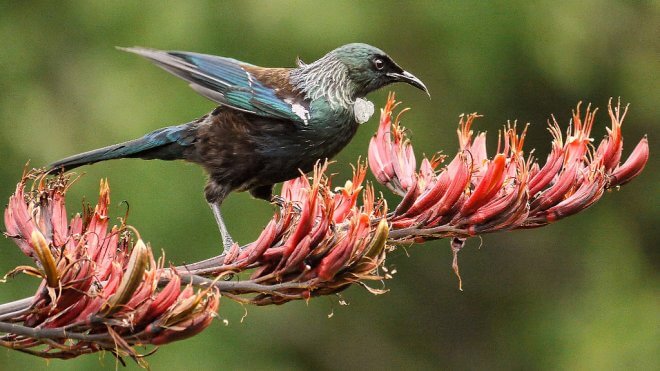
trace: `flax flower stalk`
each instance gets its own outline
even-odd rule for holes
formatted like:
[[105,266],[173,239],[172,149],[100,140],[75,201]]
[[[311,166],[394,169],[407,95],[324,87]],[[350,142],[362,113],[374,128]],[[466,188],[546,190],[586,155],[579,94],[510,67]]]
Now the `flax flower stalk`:
[[[417,161],[412,144],[400,123],[403,110],[395,114],[397,104],[392,93],[381,113],[379,126],[370,143],[367,164],[357,163],[352,179],[335,188],[324,164],[318,164],[312,174],[285,182],[279,198],[281,206],[255,241],[221,255],[180,267],[164,268],[164,259],[155,260],[152,251],[135,230],[123,224],[108,227],[109,186],[102,181],[98,205],[66,221],[65,192],[72,184],[68,174],[48,178],[37,172],[26,173],[10,199],[5,214],[6,233],[26,256],[34,259],[34,266],[19,266],[9,274],[25,273],[42,278],[36,296],[0,306],[0,345],[43,357],[69,358],[106,349],[119,357],[129,356],[146,365],[135,347],[141,345],[160,345],[197,334],[209,325],[218,310],[220,295],[246,304],[269,305],[333,294],[357,283],[376,295],[386,291],[367,284],[391,278],[386,266],[386,256],[400,244],[420,243],[430,239],[449,238],[454,256],[453,268],[458,275],[457,254],[470,236],[517,229],[539,227],[576,213],[595,203],[606,190],[626,183],[641,173],[649,157],[648,141],[644,137],[622,165],[623,139],[621,128],[626,110],[610,104],[609,114],[612,124],[607,137],[594,147],[590,134],[597,111],[578,105],[565,138],[554,118],[549,130],[553,137],[551,152],[543,165],[524,153],[525,130],[510,124],[501,129],[496,155],[488,157],[485,134],[471,131],[478,114],[461,115],[458,131],[460,150],[451,158],[439,155]],[[402,198],[391,210],[364,179],[369,168],[377,181]],[[30,191],[25,191],[29,179],[35,183]]]

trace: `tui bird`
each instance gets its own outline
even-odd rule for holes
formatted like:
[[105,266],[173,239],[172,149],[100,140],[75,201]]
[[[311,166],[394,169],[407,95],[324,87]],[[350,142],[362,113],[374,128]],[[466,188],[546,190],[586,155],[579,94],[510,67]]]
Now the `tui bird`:
[[426,86],[417,78],[397,65],[386,53],[368,44],[354,43],[339,47],[312,63],[306,64],[298,59],[296,68],[264,68],[228,58],[182,51],[163,51],[138,47],[119,49],[141,55],[167,71],[187,81],[194,91],[219,104],[212,112],[188,123],[161,128],[136,139],[68,157],[50,165],[51,169],[65,170],[110,159],[131,158],[173,160],[181,159],[201,165],[209,175],[204,193],[218,224],[225,252],[234,244],[220,213],[220,205],[231,191],[249,191],[253,197],[271,201],[273,185],[300,176],[300,171],[309,172],[317,161],[332,157],[348,144],[360,124],[366,122],[374,112],[373,103],[363,99],[368,93],[394,82],[407,83],[428,93]]

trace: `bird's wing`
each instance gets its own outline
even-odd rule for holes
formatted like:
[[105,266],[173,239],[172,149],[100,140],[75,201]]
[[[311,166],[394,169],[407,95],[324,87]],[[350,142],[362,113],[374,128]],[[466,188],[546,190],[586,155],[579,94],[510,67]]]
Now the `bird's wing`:
[[[233,108],[262,116],[290,120],[303,124],[307,124],[308,114],[294,93],[284,77],[288,77],[287,69],[267,69],[255,66],[229,58],[196,53],[176,51],[163,51],[137,47],[119,49],[137,54],[147,58],[165,70],[187,81],[193,90],[213,101]],[[272,74],[279,75],[279,78],[273,78]],[[272,73],[264,72],[268,70],[272,70]]]

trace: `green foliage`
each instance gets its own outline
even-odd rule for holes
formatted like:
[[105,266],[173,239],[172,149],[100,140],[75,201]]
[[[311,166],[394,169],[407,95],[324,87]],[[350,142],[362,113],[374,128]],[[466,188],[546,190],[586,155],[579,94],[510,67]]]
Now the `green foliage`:
[[[608,1],[568,2],[357,2],[184,2],[134,1],[0,2],[0,88],[0,197],[6,199],[12,192],[26,160],[38,167],[68,155],[133,138],[162,126],[186,122],[211,110],[214,105],[190,91],[184,84],[141,59],[115,50],[114,46],[140,46],[196,51],[228,56],[266,66],[292,66],[296,55],[309,62],[340,44],[365,41],[384,50],[428,85],[432,101],[409,86],[395,86],[397,97],[414,110],[404,117],[418,151],[455,153],[457,114],[478,110],[487,116],[477,122],[477,129],[495,132],[508,118],[531,123],[528,146],[544,159],[550,146],[544,122],[552,112],[565,124],[576,101],[583,100],[604,108],[610,95],[632,104],[624,126],[624,156],[644,133],[650,134],[652,156],[656,150],[660,92],[657,88],[660,10],[657,2]],[[659,170],[657,161],[650,161],[644,174],[619,192],[613,192],[588,211],[546,228],[492,235],[470,242],[460,257],[465,292],[458,292],[447,241],[439,241],[390,258],[398,272],[388,286],[392,292],[377,298],[356,287],[344,293],[351,306],[325,299],[270,308],[248,308],[248,317],[240,324],[244,308],[226,300],[219,313],[231,323],[227,328],[220,321],[198,337],[167,346],[148,360],[154,369],[281,368],[380,368],[599,369],[658,368],[658,219]],[[215,224],[202,195],[204,176],[199,168],[182,163],[123,160],[81,168],[87,173],[68,195],[69,200],[95,199],[99,177],[107,177],[113,189],[114,215],[123,216],[126,207],[118,202],[127,199],[132,210],[128,222],[137,226],[156,251],[163,248],[174,263],[192,262],[218,253],[222,248]],[[241,194],[230,196],[223,210],[234,237],[240,242],[252,241],[272,214],[272,207]],[[349,163],[367,152],[368,139],[376,129],[373,118],[337,159],[338,182],[350,176]],[[52,361],[49,370],[114,368],[114,359],[109,354],[100,362],[95,355],[68,361]],[[43,369],[45,361],[7,350],[0,357],[5,369]],[[32,294],[34,279],[18,278],[0,286],[1,302]],[[0,272],[26,262],[9,240],[0,240]],[[602,111],[596,119],[596,138],[607,121]],[[385,91],[370,96],[378,107],[385,103]]]

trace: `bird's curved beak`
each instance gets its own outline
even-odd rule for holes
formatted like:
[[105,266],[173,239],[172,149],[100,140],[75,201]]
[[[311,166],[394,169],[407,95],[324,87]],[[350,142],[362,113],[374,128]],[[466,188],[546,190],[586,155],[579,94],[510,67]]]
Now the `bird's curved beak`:
[[406,83],[426,92],[430,99],[430,94],[427,88],[423,82],[415,76],[407,71],[404,71],[400,73],[387,73],[387,76],[391,78],[397,82],[402,82]]

